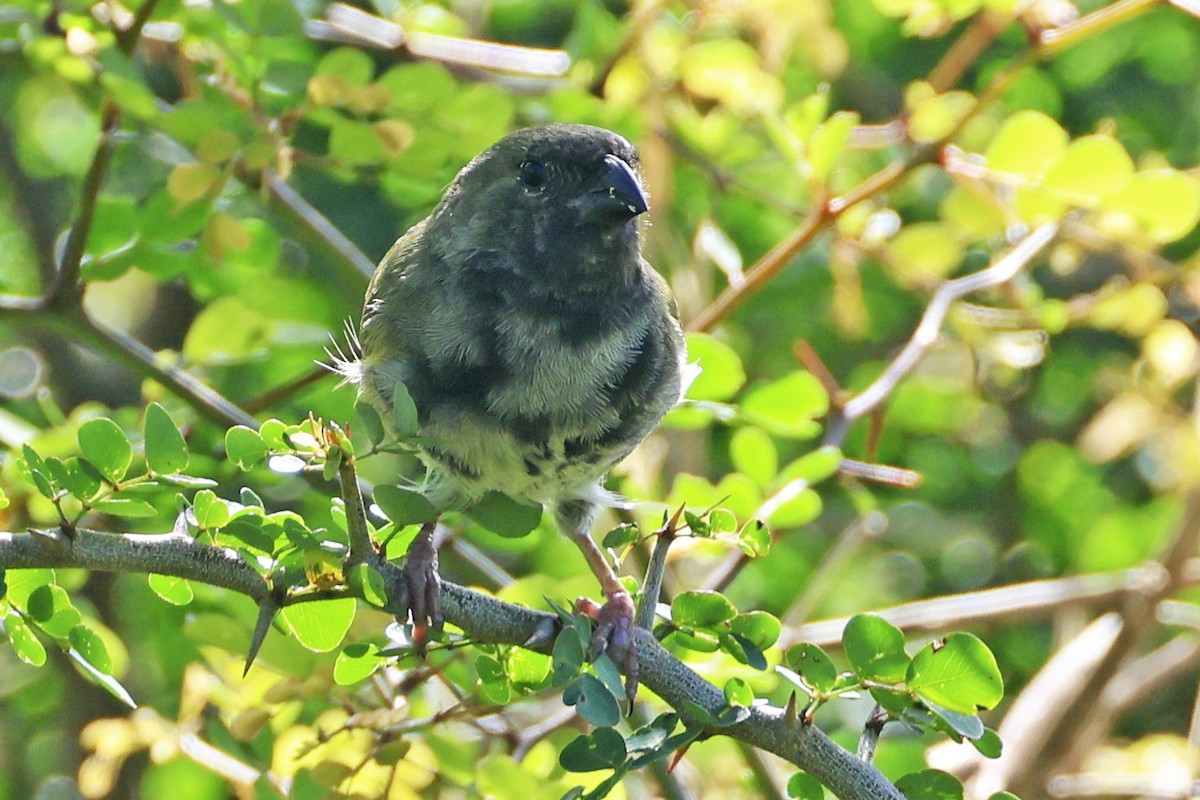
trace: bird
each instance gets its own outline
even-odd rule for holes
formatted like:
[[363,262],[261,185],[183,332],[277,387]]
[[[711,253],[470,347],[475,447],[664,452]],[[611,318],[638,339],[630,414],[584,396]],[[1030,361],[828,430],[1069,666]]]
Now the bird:
[[[632,599],[589,532],[601,509],[621,501],[602,487],[606,474],[656,428],[666,413],[680,401],[690,369],[676,305],[666,281],[642,257],[642,217],[649,208],[637,151],[627,139],[601,127],[559,123],[516,130],[474,158],[457,174],[430,215],[410,228],[384,256],[369,283],[358,333],[357,361],[338,367],[386,422],[391,420],[397,383],[403,383],[417,410],[417,431],[407,442],[426,465],[425,493],[439,510],[464,509],[488,492],[500,492],[520,502],[549,508],[559,528],[578,545],[605,595],[603,606],[590,605],[595,621],[590,657],[606,651],[626,674],[630,702],[637,685]],[[418,625],[442,625],[433,521],[424,525],[406,554],[399,603]]]

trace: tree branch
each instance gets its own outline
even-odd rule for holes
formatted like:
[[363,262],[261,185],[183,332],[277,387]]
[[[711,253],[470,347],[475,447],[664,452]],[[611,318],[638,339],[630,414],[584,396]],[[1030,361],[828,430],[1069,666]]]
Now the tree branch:
[[[107,533],[79,528],[70,535],[57,529],[24,533],[0,532],[0,567],[7,569],[68,567],[121,572],[155,572],[218,586],[247,596],[260,603],[269,598],[270,588],[262,576],[231,550],[204,545],[183,534],[144,535]],[[710,728],[709,735],[726,735],[780,756],[819,779],[843,800],[903,800],[903,796],[878,770],[841,748],[815,727],[775,706],[755,706],[744,720],[728,727]],[[440,591],[445,618],[476,642],[522,646],[547,626],[557,624],[555,615],[511,604],[443,580]],[[642,683],[686,717],[687,703],[693,703],[714,715],[728,706],[723,692],[671,655],[648,631],[635,631]],[[390,585],[401,567],[381,558],[375,564]],[[304,595],[294,600],[317,600],[318,596]],[[545,652],[549,643],[539,646]]]
[[845,402],[839,414],[832,414],[826,439],[827,444],[841,445],[850,424],[868,415],[890,396],[900,381],[916,364],[924,352],[936,342],[952,302],[974,292],[1000,285],[1010,280],[1023,269],[1053,240],[1059,229],[1058,223],[1046,223],[1036,229],[1004,256],[987,268],[971,274],[943,282],[934,294],[910,340],[876,380],[862,392]]

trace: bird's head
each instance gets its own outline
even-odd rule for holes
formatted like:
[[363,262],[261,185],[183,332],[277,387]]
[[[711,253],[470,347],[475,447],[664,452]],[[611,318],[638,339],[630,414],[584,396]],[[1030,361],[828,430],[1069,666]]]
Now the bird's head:
[[557,124],[516,131],[478,156],[459,173],[431,218],[431,236],[448,257],[451,251],[510,256],[515,268],[531,279],[554,283],[624,279],[639,259],[640,233],[637,218],[649,209],[635,149],[625,138],[605,129],[584,125]]

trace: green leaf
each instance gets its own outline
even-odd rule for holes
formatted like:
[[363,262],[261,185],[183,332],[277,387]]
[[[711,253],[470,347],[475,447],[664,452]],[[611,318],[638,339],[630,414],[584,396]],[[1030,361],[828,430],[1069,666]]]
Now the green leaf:
[[752,706],[755,698],[754,691],[746,681],[740,678],[735,677],[728,680],[724,685],[723,692],[727,701],[731,705],[736,705],[748,708]]
[[938,642],[929,644],[916,654],[908,668],[906,681],[909,689],[923,699],[958,713],[972,715],[980,708],[987,709],[994,707],[1003,696],[1003,682],[994,656],[983,642],[971,634],[955,633]]
[[779,619],[768,612],[756,610],[740,614],[732,620],[731,627],[732,633],[749,641],[761,650],[765,650],[775,644],[781,632],[782,627]]
[[22,449],[23,459],[38,492],[48,499],[53,499],[56,493],[51,481],[46,463],[37,452],[32,449],[28,444],[23,444]]
[[793,528],[808,524],[819,517],[823,510],[823,503],[819,494],[807,486],[807,481],[799,479],[786,486],[775,495],[775,502],[768,504],[774,507],[764,509],[767,513],[766,521],[775,529]]
[[619,550],[632,544],[636,541],[639,535],[638,527],[634,524],[624,523],[606,533],[602,540],[602,546],[607,549]]
[[1052,118],[1038,111],[1027,110],[1017,112],[1007,119],[985,151],[988,168],[994,171],[1012,173],[1032,178],[1040,175],[1061,158],[1066,149],[1069,137],[1060,124]]
[[738,661],[759,670],[766,670],[768,666],[763,652],[755,643],[739,635],[730,633],[724,633],[719,636],[720,648],[731,655]]
[[906,287],[917,287],[933,284],[947,277],[957,270],[965,255],[964,247],[958,240],[956,231],[951,225],[940,222],[917,222],[904,227],[887,245],[887,252],[893,276]]
[[67,654],[78,666],[84,672],[95,682],[115,698],[130,708],[137,709],[137,704],[127,689],[115,678],[106,672],[100,669],[87,657],[75,647],[68,648]]
[[826,652],[816,644],[808,643],[799,643],[788,648],[784,656],[784,662],[804,679],[805,683],[820,694],[827,694],[836,687],[839,673],[832,660]]
[[288,427],[285,423],[277,419],[269,419],[261,424],[258,432],[266,444],[269,450],[277,450],[281,451],[291,449],[286,438]]
[[359,563],[350,568],[347,575],[347,582],[351,588],[358,592],[366,602],[378,608],[384,608],[387,604],[386,585],[383,577],[377,569],[367,563]]
[[807,142],[806,155],[811,174],[814,180],[822,182],[829,176],[838,159],[846,148],[853,131],[860,121],[859,115],[853,112],[839,111],[830,116],[826,121],[817,127]]
[[364,642],[349,644],[341,650],[334,663],[333,676],[335,681],[338,685],[347,686],[354,685],[370,676],[386,663],[386,659],[380,655],[379,649],[375,644]]
[[196,523],[199,528],[204,530],[222,527],[230,521],[230,510],[227,502],[218,497],[210,490],[205,489],[197,492],[193,500],[193,511],[196,519]]
[[619,704],[612,694],[596,676],[585,673],[577,676],[563,688],[563,700],[566,705],[575,706],[581,718],[593,725],[600,727],[610,727],[615,725],[622,719]]
[[55,573],[52,569],[43,568],[35,569],[18,569],[8,571],[6,580],[8,586],[7,597],[10,603],[19,609],[26,609],[31,594],[40,587],[54,582],[56,578]]
[[88,421],[81,425],[77,434],[78,441],[82,454],[111,482],[116,483],[123,478],[132,461],[132,448],[129,441],[119,426],[108,418],[96,418]]
[[57,483],[81,500],[90,501],[103,487],[103,476],[96,467],[86,460],[76,457],[72,457],[60,462],[56,459],[46,459],[46,467],[54,473],[54,478]]
[[896,783],[896,788],[902,792],[907,800],[963,800],[963,788],[958,779],[947,773],[938,770],[928,769],[906,775],[899,779]]
[[396,381],[393,390],[392,422],[397,438],[403,440],[413,437],[418,431],[419,422],[417,409],[411,396],[403,382]]
[[46,650],[28,624],[17,615],[10,613],[5,619],[5,629],[16,654],[22,661],[35,667],[44,665],[46,659]]
[[1045,185],[1070,195],[1073,202],[1089,205],[1106,196],[1113,194],[1125,186],[1134,172],[1133,161],[1120,143],[1110,136],[1100,135],[1083,136],[1070,143],[1062,157],[1050,168],[1043,179]]
[[737,610],[725,596],[717,592],[708,590],[696,590],[682,593],[674,598],[671,605],[673,623],[677,626],[700,628],[715,626],[733,619],[737,616]]
[[772,114],[779,112],[784,96],[784,89],[780,79],[761,68],[757,51],[750,44],[735,38],[716,38],[691,44],[683,53],[678,64],[679,77],[690,92],[719,102],[740,116],[754,116],[761,113]]
[[147,464],[154,473],[165,474],[176,473],[186,468],[189,462],[188,448],[186,442],[167,411],[159,403],[152,403],[147,407],[144,425],[145,451]]
[[340,77],[350,86],[362,86],[370,82],[374,75],[374,65],[369,55],[360,49],[349,47],[340,47],[330,51],[324,55],[316,65],[315,74],[322,75],[336,75]]
[[770,528],[761,520],[753,519],[744,525],[738,535],[738,543],[741,550],[748,556],[752,558],[765,555],[770,552],[772,540]]
[[819,483],[832,477],[837,474],[843,460],[842,451],[836,447],[825,445],[794,460],[781,470],[779,477],[780,481],[787,482],[798,479],[806,480],[810,485]]
[[938,705],[927,699],[923,698],[923,704],[940,722],[939,728],[956,740],[960,742],[964,739],[974,741],[979,739],[984,735],[985,729],[981,719],[977,715],[959,713]]
[[189,582],[184,578],[153,573],[148,576],[149,587],[162,599],[172,605],[181,606],[188,605],[194,598],[194,592]]
[[82,622],[81,614],[73,605],[66,591],[59,586],[51,584],[38,587],[29,594],[25,607],[28,619],[36,624],[46,633],[56,638],[66,638],[73,628]]
[[787,797],[799,800],[822,800],[825,796],[822,784],[815,778],[803,772],[797,772],[789,779],[786,788]]
[[580,637],[572,627],[567,626],[557,635],[552,653],[553,677],[552,683],[555,687],[564,685],[579,673],[585,660],[585,644],[580,641]]
[[466,510],[467,515],[478,524],[494,533],[507,538],[516,538],[524,536],[536,529],[540,523],[542,514],[541,506],[532,506],[521,503],[499,492],[488,492],[478,501]]
[[354,619],[356,607],[356,600],[350,598],[294,604],[283,608],[280,613],[280,618],[301,645],[310,650],[318,652],[329,652],[336,648],[342,641]]
[[746,376],[740,357],[731,347],[710,334],[698,333],[688,333],[687,338],[687,348],[688,358],[697,363],[701,370],[687,390],[686,395],[689,399],[705,401],[723,401],[732,398],[745,382]]
[[622,702],[626,697],[625,689],[620,671],[607,653],[601,652],[592,662],[592,669],[597,677],[617,702]]
[[225,445],[228,458],[244,471],[248,470],[265,460],[268,453],[268,448],[263,436],[258,432],[246,426],[239,425],[227,430],[225,437]]
[[1002,741],[996,731],[990,728],[985,728],[983,735],[971,742],[978,752],[988,758],[994,759],[1000,757],[1002,750]]
[[626,749],[631,752],[654,750],[663,745],[678,725],[679,721],[678,715],[673,712],[667,712],[660,715],[650,722],[632,732],[625,741]]
[[861,614],[853,617],[847,624],[843,634],[843,643],[847,657],[855,673],[862,679],[884,683],[897,684],[904,680],[910,661],[904,650],[905,640],[903,633],[881,617],[869,614]]
[[373,496],[375,502],[389,519],[399,527],[430,522],[438,517],[438,510],[422,493],[390,485],[380,485],[375,487]]
[[383,141],[370,123],[355,119],[337,118],[330,131],[328,140],[330,157],[348,167],[359,167],[375,165],[385,159],[386,153]]
[[98,671],[106,675],[111,674],[112,668],[111,660],[103,641],[99,635],[85,624],[81,623],[72,628],[68,635],[68,640],[72,648],[85,660]]
[[383,421],[375,407],[369,403],[361,400],[355,403],[355,413],[368,440],[374,447],[382,443],[386,435]]
[[820,427],[814,420],[828,412],[829,400],[824,388],[816,378],[807,372],[798,371],[778,380],[757,386],[747,394],[741,405],[742,414],[747,420],[779,435],[795,437],[811,437],[820,433]]
[[182,474],[161,474],[157,476],[157,480],[162,483],[183,488],[194,488],[198,489],[207,488],[214,488],[219,485],[217,481],[211,479]]
[[1104,203],[1104,208],[1126,213],[1138,222],[1155,241],[1163,243],[1175,241],[1190,232],[1200,219],[1200,181],[1193,177],[1171,170],[1145,171],[1135,175],[1122,190]]
[[726,508],[715,508],[708,513],[708,524],[711,535],[717,535],[731,533],[738,530],[737,516]]
[[627,754],[625,742],[621,735],[610,727],[600,727],[586,735],[581,735],[567,744],[560,753],[559,764],[569,772],[587,772],[604,769],[615,769],[623,763]]
[[94,509],[102,513],[125,518],[152,518],[158,515],[157,509],[144,500],[125,498],[107,498],[92,504]]
[[222,530],[222,541],[226,541],[226,537],[233,540],[233,544],[243,544],[265,554],[272,554],[275,549],[275,542],[278,535],[283,533],[282,527],[273,524],[256,515],[246,515],[235,518],[225,525]]
[[743,426],[734,432],[729,445],[731,461],[735,470],[749,476],[760,486],[764,486],[775,480],[778,469],[778,454],[773,438],[765,431],[760,428],[752,426]]

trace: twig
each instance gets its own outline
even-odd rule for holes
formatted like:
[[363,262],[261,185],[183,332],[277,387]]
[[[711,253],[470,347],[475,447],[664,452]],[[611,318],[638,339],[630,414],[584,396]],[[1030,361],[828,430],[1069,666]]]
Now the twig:
[[[363,254],[361,250],[322,214],[302,197],[297,191],[270,169],[264,169],[261,174],[261,182],[278,208],[284,211],[304,228],[309,231],[335,255],[339,264],[349,268],[350,274],[356,278],[364,277],[368,279],[373,275],[376,265]],[[257,182],[252,174],[239,172],[239,178],[253,187]]]
[[373,566],[379,554],[371,538],[368,526],[365,508],[352,456],[346,453],[339,464],[338,473],[342,497],[346,505],[346,515],[348,539],[348,553],[345,560],[345,566],[349,567],[362,563]]
[[78,339],[84,346],[101,352],[115,359],[142,376],[158,382],[185,401],[201,416],[216,424],[224,426],[241,425],[257,428],[258,424],[254,418],[207,385],[179,367],[162,365],[154,352],[139,341],[90,319],[80,309],[62,320],[75,332]]
[[102,114],[101,127],[94,156],[82,185],[78,212],[68,235],[61,265],[45,295],[47,306],[52,308],[67,305],[78,305],[82,299],[79,283],[82,262],[102,183],[112,153],[112,136],[118,123],[119,113],[116,104],[106,103]]
[[789,214],[798,215],[803,212],[800,207],[784,199],[762,189],[741,177],[738,173],[725,169],[692,147],[671,129],[662,129],[662,137],[678,154],[704,171],[713,182],[718,190],[732,188],[745,196]]
[[657,606],[661,595],[662,584],[666,569],[668,551],[675,537],[676,525],[683,510],[683,506],[655,532],[655,541],[642,586],[641,595],[635,619],[635,626],[648,631],[652,629]]
[[899,382],[915,365],[921,356],[938,338],[943,323],[952,303],[956,300],[977,291],[1005,283],[1029,264],[1054,238],[1058,230],[1057,223],[1046,223],[1033,231],[1007,254],[990,266],[975,273],[943,282],[934,294],[911,338],[901,351],[889,364],[881,376],[863,391],[845,403],[839,419],[831,419],[825,443],[838,445],[844,439],[848,425],[874,411],[894,390]]
[[126,29],[116,31],[116,35],[118,46],[125,55],[131,55],[136,47],[137,43],[146,24],[149,20],[158,4],[159,0],[145,0],[135,13],[130,25]]
[[857,754],[860,759],[868,763],[873,762],[878,742],[890,715],[877,702],[873,707],[865,722],[857,747]]
[[927,80],[936,92],[945,92],[957,84],[968,68],[977,63],[977,59],[1004,29],[1000,15],[985,11],[975,16],[962,34],[953,43],[929,74]]
[[[1161,569],[1151,565],[1113,572],[1035,581],[918,601],[874,612],[907,633],[934,633],[955,629],[998,624],[1014,620],[1025,622],[1048,617],[1066,608],[1080,607],[1107,610],[1119,607],[1129,595],[1143,592],[1161,576]],[[780,641],[782,647],[803,641],[829,646],[837,646],[849,617],[843,617],[810,623],[785,631]],[[1182,586],[1200,585],[1200,559],[1194,559],[1183,567]]]
[[247,413],[254,414],[273,407],[277,404],[325,378],[334,375],[326,367],[318,367],[311,371],[265,392],[242,404]]
[[[1157,564],[1158,580],[1143,587],[1143,592],[1130,594],[1121,606],[1117,632],[1111,647],[1105,649],[1095,670],[1058,697],[1064,702],[1063,713],[1052,718],[1036,733],[1047,745],[1030,749],[1032,757],[1022,760],[1009,789],[1021,795],[1034,796],[1044,791],[1049,778],[1060,769],[1073,769],[1087,752],[1080,746],[1090,744],[1105,733],[1110,722],[1096,701],[1119,672],[1128,657],[1146,637],[1156,630],[1155,611],[1158,603],[1176,592],[1185,585],[1193,554],[1200,548],[1200,491],[1187,497],[1183,519],[1174,538]],[[1010,738],[1004,737],[1006,748],[1012,749]],[[1041,672],[1054,669],[1048,663]]]

